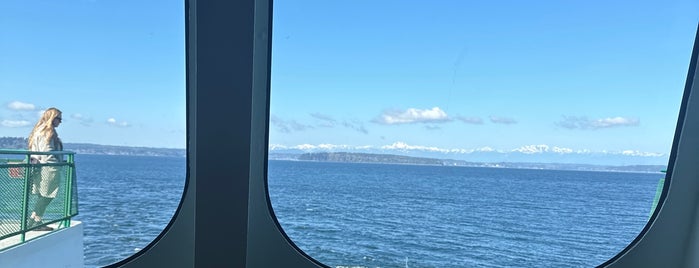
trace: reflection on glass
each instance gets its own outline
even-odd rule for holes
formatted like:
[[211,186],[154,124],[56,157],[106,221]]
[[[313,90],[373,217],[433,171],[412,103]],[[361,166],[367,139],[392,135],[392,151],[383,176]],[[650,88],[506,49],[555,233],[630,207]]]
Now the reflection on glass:
[[0,89],[2,93],[0,115],[1,147],[26,148],[25,140],[43,110],[49,107],[56,107],[63,111],[63,122],[58,130],[66,150],[77,152],[75,158],[79,200],[79,214],[76,220],[84,222],[84,250],[86,267],[101,267],[121,260],[143,249],[162,231],[173,215],[181,197],[185,176],[185,92],[184,3],[176,1],[105,1],[78,0],[74,1],[11,1],[3,3],[3,14],[0,18]]
[[693,2],[651,3],[566,2],[471,1],[405,2],[381,1],[275,1],[273,44],[268,182],[273,209],[284,231],[297,246],[318,261],[333,267],[565,267],[596,266],[615,256],[637,236],[648,219],[657,185],[667,164],[690,55],[697,17],[693,12],[699,5]]

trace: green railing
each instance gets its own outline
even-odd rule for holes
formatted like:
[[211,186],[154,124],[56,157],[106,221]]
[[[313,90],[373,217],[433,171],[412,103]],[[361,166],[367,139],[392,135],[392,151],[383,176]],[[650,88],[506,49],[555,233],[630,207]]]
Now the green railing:
[[[659,181],[656,187],[656,191],[648,217],[650,220],[650,218],[653,214],[659,202],[660,197],[662,193],[665,182],[665,177],[662,177]],[[662,174],[666,174],[667,170],[661,170]]]
[[[24,242],[27,233],[37,228],[51,224],[55,229],[69,227],[71,218],[78,214],[76,175],[73,152],[63,151],[37,152],[25,150],[0,150],[0,240],[12,237],[19,236],[19,243]],[[58,178],[58,193],[48,206],[42,218],[43,224],[28,228],[27,220],[37,200],[37,196],[32,194],[32,177],[38,176],[31,176],[32,172],[40,172],[47,167],[60,174]],[[29,155],[63,155],[64,162],[37,164],[31,164]]]

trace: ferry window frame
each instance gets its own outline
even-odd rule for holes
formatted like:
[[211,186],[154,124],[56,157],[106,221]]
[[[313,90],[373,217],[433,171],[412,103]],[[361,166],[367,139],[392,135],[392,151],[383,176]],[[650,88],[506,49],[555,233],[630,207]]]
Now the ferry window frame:
[[698,22],[683,95],[681,103],[667,171],[662,193],[655,209],[648,222],[638,236],[625,248],[615,256],[599,266],[601,267],[699,267],[699,257],[695,252],[699,251],[699,232],[695,231],[699,224],[699,195],[697,191],[699,187],[699,180],[695,179],[699,172],[699,167],[693,160],[699,158],[699,152],[694,148],[699,148],[699,104],[689,105],[691,103],[699,103],[699,94],[693,94],[697,85],[694,81],[699,80],[699,70],[697,66],[699,59],[699,24]]
[[[114,265],[121,267],[274,267],[278,266],[303,267],[325,267],[296,248],[281,229],[274,216],[267,191],[266,179],[269,107],[269,81],[271,48],[272,0],[243,0],[239,1],[213,0],[202,1],[185,0],[187,53],[187,175],[183,197],[173,219],[159,236],[140,252]],[[694,47],[675,137],[666,181],[659,204],[650,221],[636,239],[617,255],[600,267],[676,267],[699,264],[699,257],[692,253],[699,250],[699,238],[684,239],[690,234],[699,235],[692,230],[699,222],[693,219],[699,215],[697,210],[699,181],[693,178],[699,173],[699,165],[695,165],[691,160],[699,158],[699,152],[691,149],[699,147],[699,105],[692,106],[688,103],[699,103],[699,95],[692,96],[693,80],[699,76],[696,68],[699,39],[695,39]]]
[[[260,159],[266,159],[266,115],[265,84],[261,84],[267,77],[269,62],[261,59],[260,54],[255,55],[254,51],[269,53],[265,32],[271,32],[271,0],[226,1],[222,0],[207,1],[185,0],[186,79],[187,141],[187,173],[183,196],[173,218],[160,235],[141,251],[110,266],[120,267],[246,267],[247,243],[249,182],[252,175],[262,179],[266,163]],[[257,79],[257,84],[253,85],[253,73]],[[252,72],[255,67],[261,72]],[[253,153],[252,144],[257,145]],[[256,120],[251,120],[254,113]]]

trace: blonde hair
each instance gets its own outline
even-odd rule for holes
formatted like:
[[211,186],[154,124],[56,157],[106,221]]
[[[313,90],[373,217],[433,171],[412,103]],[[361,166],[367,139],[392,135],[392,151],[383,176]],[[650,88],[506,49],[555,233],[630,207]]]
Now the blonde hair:
[[55,118],[61,116],[62,112],[56,108],[52,107],[44,111],[41,117],[34,127],[30,134],[28,138],[28,148],[31,149],[34,144],[35,136],[40,135],[46,137],[45,141],[48,143],[55,138],[57,142],[62,145],[54,127],[53,122]]

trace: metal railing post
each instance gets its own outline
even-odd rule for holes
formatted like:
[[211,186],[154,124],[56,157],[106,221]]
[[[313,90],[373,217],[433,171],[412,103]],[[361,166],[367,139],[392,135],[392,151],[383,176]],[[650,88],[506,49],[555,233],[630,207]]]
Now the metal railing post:
[[25,235],[27,231],[28,209],[29,203],[29,187],[31,187],[30,183],[31,171],[32,170],[31,163],[30,154],[25,154],[25,163],[26,165],[24,169],[24,180],[23,201],[22,212],[20,222],[20,226],[21,232],[20,237],[20,241],[23,242],[25,241]]
[[67,154],[67,164],[68,162],[66,173],[66,179],[65,192],[64,199],[65,197],[64,206],[64,215],[65,219],[62,223],[65,228],[70,226],[72,202],[72,186],[73,182],[74,162],[74,154]]

